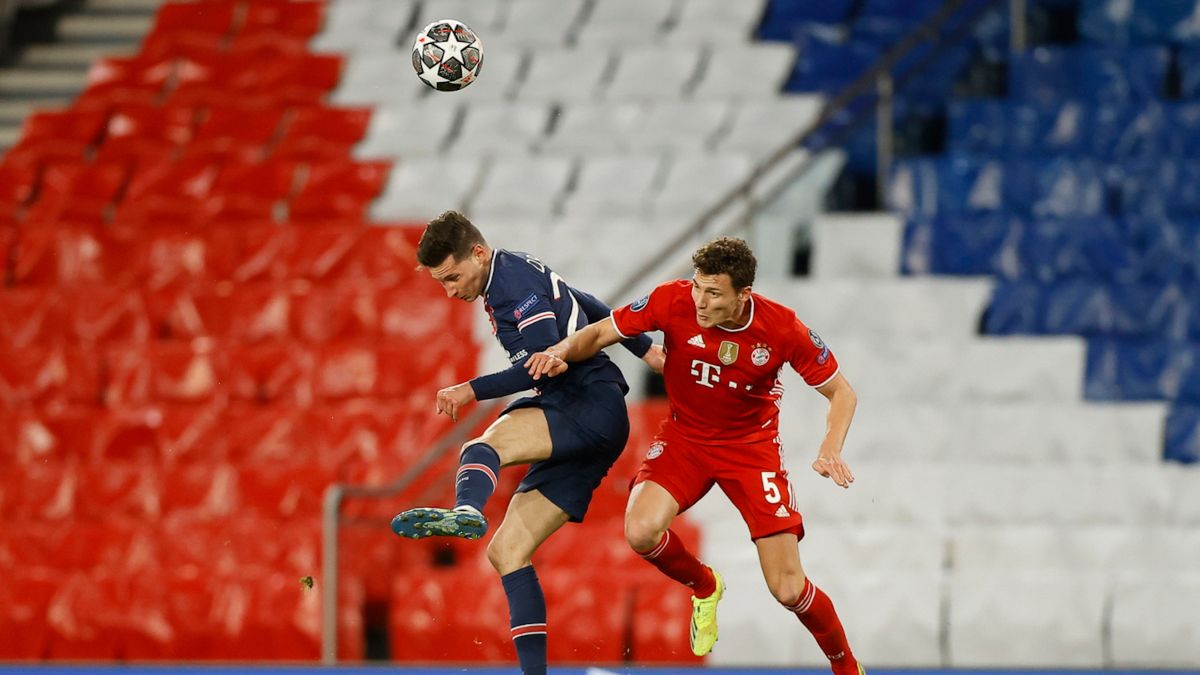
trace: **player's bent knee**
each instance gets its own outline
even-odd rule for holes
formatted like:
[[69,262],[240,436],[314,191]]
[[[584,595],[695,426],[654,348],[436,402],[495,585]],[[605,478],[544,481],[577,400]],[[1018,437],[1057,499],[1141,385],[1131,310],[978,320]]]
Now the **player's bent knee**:
[[489,561],[499,574],[503,576],[530,564],[530,555],[517,549],[498,538],[493,538],[487,548],[487,556]]
[[767,579],[768,588],[775,599],[786,607],[791,607],[797,604],[803,591],[805,583],[805,575],[796,573],[780,573]]
[[651,519],[640,517],[631,514],[626,516],[625,525],[625,531],[627,542],[635,552],[644,553],[652,550],[659,544],[664,533],[667,528],[655,522]]

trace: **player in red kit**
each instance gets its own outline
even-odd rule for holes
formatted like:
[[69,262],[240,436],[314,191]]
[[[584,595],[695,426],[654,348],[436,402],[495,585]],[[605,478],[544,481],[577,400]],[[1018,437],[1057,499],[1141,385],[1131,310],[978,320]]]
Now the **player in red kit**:
[[664,373],[670,411],[635,478],[626,513],[625,529],[629,545],[666,575],[694,589],[690,638],[694,654],[707,655],[717,638],[716,607],[725,589],[721,576],[694,556],[669,529],[673,518],[694,504],[717,484],[747,522],[770,591],[812,633],[837,675],[865,673],[853,654],[831,600],[804,575],[797,545],[805,530],[784,465],[779,430],[780,372],[787,365],[829,400],[826,434],[811,468],[845,489],[855,479],[840,454],[858,400],[829,349],[789,308],[752,292],[757,260],[741,239],[719,238],[695,251],[693,279],[663,283],[647,296],[612,313],[610,321],[595,322],[529,359],[526,365],[534,379],[565,373],[569,362],[577,362],[622,339],[657,330],[664,332],[666,357]]

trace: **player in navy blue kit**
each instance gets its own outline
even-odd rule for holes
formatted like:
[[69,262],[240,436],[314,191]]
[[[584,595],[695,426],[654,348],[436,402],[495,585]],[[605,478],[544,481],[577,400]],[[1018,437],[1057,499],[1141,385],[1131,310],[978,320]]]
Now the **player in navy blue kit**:
[[[489,526],[481,511],[497,485],[500,467],[518,464],[530,465],[487,549],[489,560],[499,573],[508,599],[513,639],[524,674],[546,674],[546,612],[543,594],[530,558],[538,546],[567,521],[582,521],[593,493],[624,448],[630,429],[624,397],[629,389],[618,367],[601,352],[558,377],[539,382],[539,394],[514,401],[484,433],[463,446],[456,478],[456,502],[453,508],[414,508],[395,516],[391,528],[404,537],[449,536],[474,539],[484,536]],[[497,339],[508,353],[510,368],[438,391],[437,410],[456,420],[461,409],[472,401],[499,398],[531,389],[535,383],[524,365],[530,355],[544,350],[594,321],[607,320],[611,310],[602,301],[571,287],[541,261],[527,254],[489,247],[479,230],[463,215],[450,210],[430,222],[418,245],[417,259],[444,288],[448,296],[471,302],[482,296]],[[621,343],[660,373],[664,359],[662,349],[643,336]]]

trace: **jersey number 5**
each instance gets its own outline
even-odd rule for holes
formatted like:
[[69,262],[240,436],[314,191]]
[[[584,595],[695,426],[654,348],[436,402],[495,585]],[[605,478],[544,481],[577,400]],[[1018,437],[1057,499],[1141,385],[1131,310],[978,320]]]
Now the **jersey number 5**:
[[776,472],[767,472],[763,471],[761,477],[767,503],[776,504],[782,502],[782,497],[778,486],[772,480],[777,476]]

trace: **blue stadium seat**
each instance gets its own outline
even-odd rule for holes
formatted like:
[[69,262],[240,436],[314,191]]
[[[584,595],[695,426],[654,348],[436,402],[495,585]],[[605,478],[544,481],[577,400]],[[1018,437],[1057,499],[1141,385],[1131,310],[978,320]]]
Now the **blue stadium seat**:
[[904,273],[1017,276],[1017,270],[1011,269],[1016,257],[1017,238],[1012,234],[1022,226],[1017,219],[1002,215],[964,217],[942,216],[912,219],[906,223],[902,267]]
[[[1088,160],[1075,160],[1067,158],[1055,158],[1037,163],[1036,176],[1033,180],[1033,193],[1029,208],[1033,215],[1044,218],[1096,217],[1104,215],[1107,207],[1106,186],[1101,166]],[[1014,193],[1010,193],[1010,205],[1014,208],[1020,208],[1025,202]],[[1017,185],[1017,176],[1029,176],[1024,172],[1011,171],[1007,185]]]
[[797,42],[797,58],[794,70],[784,89],[789,92],[815,92],[836,93],[867,70],[882,55],[879,46],[868,42],[837,42],[830,40],[828,36],[811,33],[803,36]]
[[1164,458],[1170,461],[1192,464],[1200,462],[1200,406],[1177,405],[1172,408],[1166,420]]
[[881,17],[904,21],[913,24],[918,23],[933,13],[943,4],[942,0],[864,0],[858,16],[863,17]]
[[830,24],[841,24],[847,20],[857,0],[823,0],[819,2],[812,2],[808,0],[771,0],[758,33],[759,39],[791,42],[794,38],[797,25],[807,23]]
[[1023,54],[1013,56],[1009,65],[1009,96],[1050,103],[1069,98],[1079,98],[1092,102],[1122,103],[1150,101],[1162,95],[1170,55],[1165,47],[1142,47],[1120,50],[1091,47],[1037,47]]
[[1069,279],[1106,280],[1125,280],[1131,276],[1134,268],[1133,253],[1127,246],[1120,225],[1114,221],[1102,218],[1061,220],[1034,220],[1024,228],[1019,246],[1022,278],[1045,282],[1060,281]]
[[1181,93],[1184,98],[1190,100],[1200,99],[1200,47],[1194,47],[1181,48],[1178,54],[1178,61],[1181,77]]
[[1200,344],[1150,339],[1102,337],[1089,340],[1087,366],[1085,380],[1085,395],[1092,400],[1175,400],[1200,402]]
[[1197,4],[1195,0],[1082,0],[1077,25],[1080,35],[1086,40],[1096,44],[1112,46],[1139,45],[1196,41],[1200,36],[1200,27],[1195,18]]

